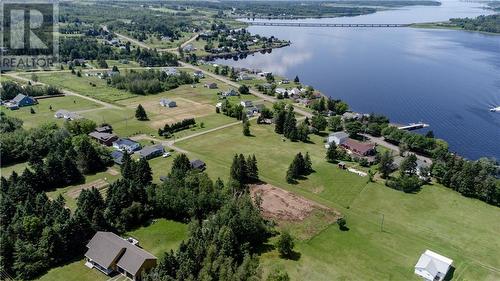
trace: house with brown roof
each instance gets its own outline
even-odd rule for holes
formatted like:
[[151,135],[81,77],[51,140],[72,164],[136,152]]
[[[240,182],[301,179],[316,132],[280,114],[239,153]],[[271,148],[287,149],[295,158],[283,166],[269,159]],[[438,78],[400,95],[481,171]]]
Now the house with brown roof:
[[111,232],[106,232],[98,231],[87,245],[88,251],[85,253],[86,261],[85,265],[91,268],[95,268],[107,275],[117,272],[135,281],[142,279],[143,273],[148,271],[156,265],[157,261],[156,257],[137,246],[138,241],[134,239],[124,239],[117,235]]
[[362,142],[349,138],[348,138],[340,145],[347,149],[354,154],[358,155],[359,156],[369,156],[374,154],[375,150],[375,143],[369,142]]

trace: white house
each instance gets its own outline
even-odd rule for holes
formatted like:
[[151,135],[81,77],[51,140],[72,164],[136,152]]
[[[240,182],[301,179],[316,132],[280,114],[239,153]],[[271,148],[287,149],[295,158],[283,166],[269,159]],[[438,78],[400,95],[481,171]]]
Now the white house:
[[415,274],[427,281],[442,281],[445,277],[451,266],[453,260],[438,254],[430,250],[426,250],[420,257],[415,267]]
[[335,143],[337,146],[343,144],[348,140],[349,136],[347,133],[340,131],[342,132],[337,132],[331,133],[328,137],[326,141],[325,147],[327,148],[331,145],[329,144]]
[[284,88],[276,88],[275,91],[276,94],[280,94],[283,95],[288,91]]
[[160,99],[160,105],[166,107],[170,108],[175,107],[176,107],[176,102],[172,100],[164,98]]
[[177,69],[172,67],[164,67],[166,68],[162,68],[162,71],[168,76],[174,76],[180,74],[177,71]]

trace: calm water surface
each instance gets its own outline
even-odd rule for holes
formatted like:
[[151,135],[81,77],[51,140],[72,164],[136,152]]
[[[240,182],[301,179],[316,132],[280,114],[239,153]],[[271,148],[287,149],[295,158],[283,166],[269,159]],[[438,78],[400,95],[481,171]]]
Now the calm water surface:
[[[293,41],[292,45],[265,55],[257,54],[242,60],[221,60],[217,62],[243,67],[259,68],[292,78],[297,74],[303,83],[312,85],[329,96],[347,101],[355,111],[381,113],[390,117],[392,122],[403,123],[422,121],[429,123],[436,136],[445,139],[450,145],[450,149],[473,160],[483,156],[500,158],[500,113],[488,112],[489,107],[500,106],[500,36],[461,31],[406,28],[326,28],[262,27],[252,26],[250,32]],[[369,23],[404,23],[438,21],[454,17],[472,17],[489,12],[480,8],[480,4],[463,2],[448,1],[439,7],[413,7],[382,12],[370,15],[346,18],[300,20],[314,22]]]

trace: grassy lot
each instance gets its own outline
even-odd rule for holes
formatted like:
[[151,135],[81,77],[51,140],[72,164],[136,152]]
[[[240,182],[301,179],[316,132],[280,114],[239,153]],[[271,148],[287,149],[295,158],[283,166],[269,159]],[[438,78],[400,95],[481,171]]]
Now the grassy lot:
[[[63,109],[70,111],[79,111],[95,109],[103,106],[91,101],[75,96],[65,96],[63,97],[57,97],[39,100],[38,104],[31,107],[22,107],[18,110],[8,110],[1,106],[0,110],[6,113],[7,115],[16,117],[21,119],[24,121],[23,128],[31,128],[39,126],[41,124],[49,121],[58,123],[60,125],[64,124],[64,119],[58,119],[54,117],[54,113],[58,110]],[[36,113],[31,115],[30,108],[34,109]],[[52,107],[52,110],[49,108]]]
[[[47,73],[39,73],[37,74],[39,81],[48,84],[73,91],[78,93],[84,95],[108,102],[113,102],[124,99],[134,97],[133,94],[108,86],[105,80],[95,77],[88,77],[83,74],[81,78],[74,75],[69,72]],[[31,74],[20,74],[21,77],[31,78]],[[92,83],[96,85],[95,88],[89,84]]]
[[28,164],[25,162],[21,163],[20,163],[3,167],[1,167],[0,171],[0,175],[4,177],[9,177],[14,171],[19,174],[21,174],[24,170],[24,169],[28,167]]
[[120,69],[125,68],[135,67],[139,67],[141,65],[135,61],[127,61],[129,62],[125,64],[117,60],[106,60],[107,63],[109,68],[113,68],[111,67],[116,66]]
[[[424,187],[418,194],[406,194],[389,188],[380,183],[366,183],[366,179],[339,169],[324,160],[325,149],[320,138],[314,136],[310,144],[282,142],[271,126],[258,126],[254,124],[251,128],[253,137],[243,137],[240,127],[233,127],[177,143],[180,148],[197,152],[188,155],[192,158],[200,158],[206,162],[210,176],[227,178],[232,156],[236,153],[255,154],[259,162],[261,179],[297,193],[340,211],[346,216],[350,231],[340,231],[336,225],[332,225],[311,239],[298,241],[296,249],[302,254],[297,261],[279,259],[276,250],[261,255],[264,273],[276,267],[286,268],[293,280],[419,280],[413,273],[413,268],[421,253],[426,249],[431,249],[453,259],[456,268],[453,280],[498,280],[500,276],[500,239],[498,235],[500,231],[500,210],[479,201],[467,198],[437,184]],[[315,172],[297,185],[290,185],[285,182],[285,172],[294,154],[299,151],[310,152]],[[381,231],[382,213],[384,217],[383,231]]]
[[161,256],[168,251],[177,249],[181,242],[187,238],[187,224],[186,224],[164,219],[157,219],[150,225],[138,228],[123,235],[123,237],[132,237],[139,240],[139,245],[144,249],[157,257]]
[[79,261],[73,262],[63,266],[51,269],[44,275],[36,280],[43,281],[70,281],[74,280],[83,281],[101,281],[108,280],[109,277],[95,269],[91,269],[84,265],[84,259]]

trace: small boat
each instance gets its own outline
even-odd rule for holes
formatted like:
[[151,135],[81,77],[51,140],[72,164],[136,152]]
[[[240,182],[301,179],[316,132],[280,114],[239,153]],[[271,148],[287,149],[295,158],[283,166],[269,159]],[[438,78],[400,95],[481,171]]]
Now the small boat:
[[490,112],[500,112],[500,106],[492,108],[491,107]]

